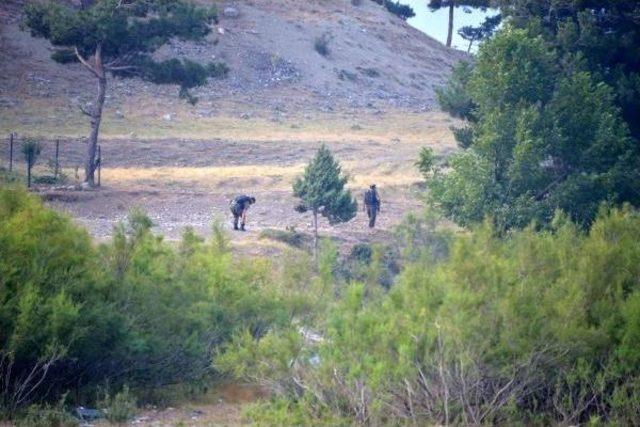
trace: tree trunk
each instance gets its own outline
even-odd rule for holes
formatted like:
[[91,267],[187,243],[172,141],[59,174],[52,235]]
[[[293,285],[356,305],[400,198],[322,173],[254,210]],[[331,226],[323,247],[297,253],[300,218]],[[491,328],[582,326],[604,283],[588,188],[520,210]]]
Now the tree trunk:
[[469,43],[469,44],[468,48],[467,53],[470,53],[470,51],[472,47],[472,45],[474,41],[474,39],[471,39]]
[[452,42],[453,26],[455,1],[451,0],[449,6],[449,14],[448,33],[446,45],[447,47],[451,47]]
[[90,187],[94,187],[95,183],[96,155],[99,131],[103,107],[105,100],[106,88],[107,84],[106,75],[102,74],[102,76],[98,78],[99,89],[98,96],[96,100],[96,104],[91,116],[91,130],[88,142],[85,163],[85,181]]
[[318,214],[317,209],[313,209],[314,227],[314,258],[316,266],[317,266],[318,262]]

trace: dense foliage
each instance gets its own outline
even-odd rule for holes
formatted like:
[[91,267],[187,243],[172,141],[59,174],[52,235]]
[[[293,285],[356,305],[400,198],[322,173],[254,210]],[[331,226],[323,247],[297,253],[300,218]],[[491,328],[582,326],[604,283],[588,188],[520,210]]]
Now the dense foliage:
[[456,136],[465,150],[451,158],[448,172],[438,174],[430,181],[431,197],[450,218],[463,225],[481,221],[491,215],[499,228],[525,227],[533,220],[543,227],[550,224],[556,209],[561,209],[582,227],[588,227],[594,219],[601,204],[620,205],[625,202],[640,205],[640,146],[630,130],[635,125],[625,119],[626,98],[601,71],[593,69],[580,49],[571,56],[532,30],[515,28],[510,24],[482,46],[474,65],[462,64],[454,73],[450,84],[438,93],[442,108],[469,121],[467,127],[456,130]]
[[426,256],[407,266],[388,295],[378,293],[368,284],[352,283],[314,324],[315,335],[298,333],[299,324],[273,329],[259,341],[240,333],[216,361],[217,367],[271,386],[278,393],[271,402],[259,405],[248,414],[258,422],[269,425],[316,423],[320,425],[451,424],[572,424],[601,421],[619,425],[634,425],[640,417],[640,245],[640,215],[627,207],[621,210],[602,211],[588,234],[560,214],[554,219],[552,231],[536,232],[532,227],[511,234],[509,238],[497,237],[490,222],[452,240],[449,255],[439,263]]
[[168,244],[150,232],[151,221],[140,213],[131,213],[128,224],[117,226],[112,242],[95,247],[86,232],[73,225],[69,219],[42,207],[39,201],[14,187],[0,187],[0,413],[12,413],[33,401],[58,398],[64,391],[71,391],[80,404],[95,401],[97,388],[108,384],[116,390],[125,383],[137,388],[155,388],[178,382],[199,382],[211,375],[210,360],[214,350],[242,328],[258,338],[273,323],[287,318],[282,301],[268,285],[270,267],[257,261],[238,270],[232,260],[222,233],[208,243],[187,230],[178,247]]

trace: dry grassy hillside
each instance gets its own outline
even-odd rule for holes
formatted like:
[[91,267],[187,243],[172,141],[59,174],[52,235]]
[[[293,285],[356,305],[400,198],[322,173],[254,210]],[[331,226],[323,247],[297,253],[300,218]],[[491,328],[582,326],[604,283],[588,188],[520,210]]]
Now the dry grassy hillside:
[[[323,0],[315,2],[292,0],[249,0],[233,2],[218,2],[222,18],[205,42],[196,44],[176,41],[166,48],[169,53],[202,61],[221,60],[229,65],[231,72],[226,79],[215,81],[196,91],[201,101],[193,108],[176,99],[176,87],[157,87],[133,80],[116,80],[111,83],[107,114],[119,117],[135,117],[143,112],[143,119],[182,115],[205,118],[221,115],[277,119],[320,112],[372,113],[398,108],[409,111],[426,111],[434,108],[434,88],[445,80],[452,64],[461,58],[461,53],[451,50],[409,26],[373,2],[367,0],[360,6],[354,6],[347,0]],[[0,104],[3,115],[0,130],[27,128],[33,124],[34,115],[40,115],[38,123],[56,129],[77,118],[76,104],[93,100],[94,82],[80,67],[54,64],[49,58],[51,47],[44,41],[31,38],[28,33],[18,30],[20,0],[8,0],[0,5],[3,21],[0,33]],[[329,55],[323,57],[314,47],[316,40],[325,37]],[[231,6],[239,12],[238,17],[227,17],[223,11]]]
[[[222,18],[205,42],[196,44],[176,41],[159,53],[183,56],[203,61],[222,60],[230,66],[230,75],[195,91],[200,100],[194,107],[177,98],[177,87],[155,86],[136,80],[110,80],[102,131],[103,187],[98,192],[49,197],[52,206],[70,213],[98,236],[108,236],[114,223],[122,219],[134,204],[145,208],[162,232],[175,239],[187,224],[206,234],[212,217],[226,218],[229,198],[241,191],[257,195],[259,202],[252,213],[252,233],[233,237],[239,245],[255,246],[257,233],[267,228],[308,230],[309,218],[294,213],[290,185],[321,142],[329,145],[352,177],[351,185],[358,195],[369,182],[379,183],[385,204],[378,234],[368,234],[362,214],[353,222],[333,229],[324,223],[322,232],[333,234],[347,244],[368,239],[385,238],[385,233],[408,212],[421,206],[415,184],[420,179],[413,165],[420,146],[431,145],[442,153],[455,147],[449,128],[452,120],[435,110],[434,87],[445,82],[452,65],[463,57],[414,29],[369,0],[356,7],[348,0],[250,0],[217,2]],[[88,124],[77,105],[93,100],[95,81],[78,66],[57,65],[50,60],[51,46],[19,29],[21,0],[10,0],[0,3],[0,132],[62,139],[62,165],[72,181],[84,149],[82,139],[88,132]],[[328,56],[317,52],[314,45],[319,38],[327,40]],[[7,145],[0,143],[0,163],[6,160]],[[51,154],[51,144],[44,151],[41,168]],[[237,17],[223,11],[230,6],[239,12]]]

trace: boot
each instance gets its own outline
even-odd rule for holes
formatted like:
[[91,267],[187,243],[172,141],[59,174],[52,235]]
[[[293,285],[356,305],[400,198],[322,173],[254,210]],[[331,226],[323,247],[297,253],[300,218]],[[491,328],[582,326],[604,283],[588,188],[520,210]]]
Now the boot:
[[246,224],[242,223],[240,229],[242,231],[246,231],[245,229],[245,225]]

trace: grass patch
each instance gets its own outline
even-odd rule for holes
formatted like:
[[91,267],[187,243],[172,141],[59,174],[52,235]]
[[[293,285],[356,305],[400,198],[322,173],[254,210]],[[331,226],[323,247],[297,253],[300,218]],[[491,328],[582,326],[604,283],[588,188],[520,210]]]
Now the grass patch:
[[308,249],[312,241],[311,236],[297,231],[293,228],[287,228],[286,230],[270,229],[266,229],[261,232],[259,238],[262,239],[269,239],[281,242],[293,247],[300,249]]

